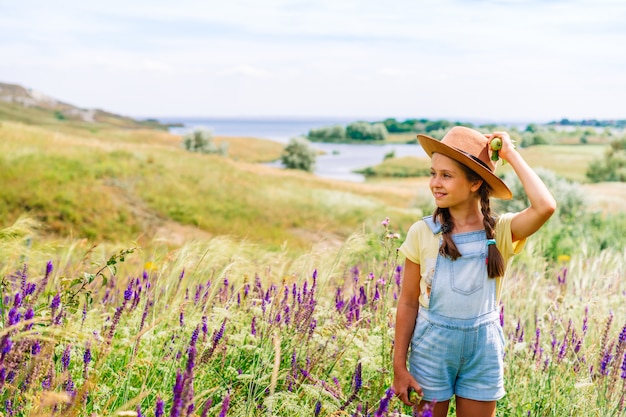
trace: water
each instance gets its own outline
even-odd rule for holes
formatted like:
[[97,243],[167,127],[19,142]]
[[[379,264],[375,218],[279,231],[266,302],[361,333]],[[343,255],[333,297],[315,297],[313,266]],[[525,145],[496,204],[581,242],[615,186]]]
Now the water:
[[[216,135],[260,138],[272,140],[286,144],[291,138],[306,135],[310,129],[314,128],[337,125],[345,126],[357,119],[321,118],[299,119],[271,119],[267,118],[247,119],[226,118],[220,119],[212,118],[164,118],[159,121],[165,123],[182,123],[182,127],[170,128],[171,132],[177,134],[185,134],[197,129],[209,129]],[[424,152],[419,145],[397,144],[357,144],[312,143],[313,147],[325,153],[317,157],[314,174],[322,177],[345,181],[360,182],[365,180],[364,176],[352,171],[376,165],[384,161],[384,156],[392,152],[398,157],[409,156],[425,156]],[[280,161],[268,164],[277,167],[282,167]]]

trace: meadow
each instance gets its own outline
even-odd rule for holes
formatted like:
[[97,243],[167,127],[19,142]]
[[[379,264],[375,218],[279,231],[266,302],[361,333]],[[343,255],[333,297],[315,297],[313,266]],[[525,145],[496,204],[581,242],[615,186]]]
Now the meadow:
[[[0,131],[2,189],[0,240],[0,411],[3,416],[373,416],[418,415],[390,393],[396,297],[401,287],[403,260],[396,251],[410,224],[429,210],[429,197],[420,180],[375,181],[363,184],[348,184],[319,179],[305,173],[276,170],[249,162],[246,156],[225,158],[183,152],[178,139],[164,132],[138,130],[66,131],[3,121]],[[626,414],[626,287],[622,284],[626,262],[623,205],[599,212],[604,200],[597,195],[577,213],[558,213],[527,245],[508,271],[501,307],[501,320],[506,338],[505,376],[507,396],[498,403],[498,416],[618,416]],[[230,152],[250,155],[250,142],[232,141]],[[268,143],[261,144],[268,154],[277,151]]]

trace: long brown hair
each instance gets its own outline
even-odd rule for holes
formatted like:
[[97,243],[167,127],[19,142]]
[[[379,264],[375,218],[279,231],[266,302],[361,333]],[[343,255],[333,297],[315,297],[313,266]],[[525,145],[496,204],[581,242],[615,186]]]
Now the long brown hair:
[[[440,254],[454,260],[462,256],[455,244],[451,236],[454,227],[454,223],[448,208],[441,208],[437,207],[434,212],[433,217],[439,221],[442,226],[442,243],[439,249]],[[478,191],[480,198],[481,212],[483,216],[483,223],[487,240],[495,239],[495,219],[491,213],[490,202],[491,188],[484,179]],[[490,278],[499,277],[504,275],[504,261],[502,256],[495,244],[488,244],[487,265],[487,273]],[[463,164],[458,163],[465,173],[468,180],[471,181],[481,180],[481,177]]]

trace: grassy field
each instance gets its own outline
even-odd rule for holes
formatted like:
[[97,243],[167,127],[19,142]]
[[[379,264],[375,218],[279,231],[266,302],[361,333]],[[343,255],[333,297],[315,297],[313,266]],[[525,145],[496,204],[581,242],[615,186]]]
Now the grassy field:
[[40,220],[52,235],[83,237],[95,240],[149,241],[159,233],[172,235],[171,229],[193,228],[205,236],[230,235],[278,247],[288,240],[307,248],[313,239],[343,240],[362,225],[391,211],[407,228],[415,213],[408,205],[404,191],[383,190],[379,187],[329,181],[301,172],[283,170],[246,162],[251,159],[274,159],[278,149],[275,143],[268,141],[247,141],[253,145],[244,146],[245,139],[230,139],[229,158],[191,153],[181,149],[179,137],[156,131],[112,131],[105,133],[77,135],[5,121],[0,129],[1,175],[6,194],[0,204],[3,225],[11,224],[25,212]]
[[[0,308],[0,414],[7,416],[405,416],[418,415],[389,394],[396,300],[400,289],[403,261],[395,251],[411,223],[433,208],[427,178],[374,178],[364,183],[346,183],[318,178],[311,174],[271,168],[254,162],[274,159],[281,150],[275,143],[239,138],[215,138],[229,143],[229,158],[190,153],[181,148],[181,138],[157,130],[65,129],[4,121],[0,126]],[[505,377],[507,396],[498,403],[498,416],[624,416],[626,388],[626,289],[622,280],[626,259],[623,212],[626,202],[625,184],[582,184],[590,203],[568,223],[557,216],[531,239],[509,270],[501,306],[501,320],[506,337]],[[594,147],[531,147],[525,155],[532,165],[558,157],[552,165],[561,174],[580,175],[587,158],[602,152]],[[576,238],[566,252],[559,252],[558,242]],[[387,228],[380,224],[387,216],[392,220]]]

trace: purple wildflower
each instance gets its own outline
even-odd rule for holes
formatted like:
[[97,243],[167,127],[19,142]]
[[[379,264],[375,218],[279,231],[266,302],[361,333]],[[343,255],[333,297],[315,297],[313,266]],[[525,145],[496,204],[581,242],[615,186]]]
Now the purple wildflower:
[[23,298],[21,293],[19,292],[18,291],[15,295],[14,299],[14,303],[13,303],[16,308],[21,306]]
[[355,393],[359,391],[362,387],[362,367],[361,362],[359,362],[356,367],[354,377],[354,391]]
[[364,305],[368,304],[367,303],[367,296],[365,290],[366,289],[362,286],[360,286],[359,291],[359,301],[358,299],[359,304]]
[[251,324],[251,334],[254,336],[256,336],[257,332],[256,327],[256,317],[255,315],[252,319]]
[[2,354],[1,358],[3,358],[10,352],[13,345],[13,341],[6,335],[1,339],[2,343],[0,343],[1,351],[0,353]]
[[402,267],[401,265],[397,265],[395,269],[395,275],[394,273],[395,282],[398,287],[400,287],[401,283],[402,273]]
[[32,355],[36,355],[40,353],[41,349],[41,342],[38,340],[36,340],[33,344],[31,348],[31,353]]
[[626,343],[626,323],[623,327],[618,339],[620,345]]
[[222,405],[221,411],[220,412],[219,417],[226,417],[229,407],[230,400],[230,396],[229,393],[227,393],[223,400]]
[[128,286],[124,292],[124,299],[125,301],[129,301],[132,298],[133,294],[133,281],[131,280],[128,285]]
[[222,338],[224,333],[226,321],[226,319],[224,319],[219,330],[220,331],[215,332],[213,336],[213,344],[216,345],[217,345]]
[[345,303],[343,298],[341,294],[341,289],[342,288],[338,287],[337,288],[335,296],[335,307],[338,312],[340,312],[343,310]]
[[210,408],[212,404],[212,400],[210,397],[207,402],[204,405],[202,410],[201,417],[207,417],[208,415],[209,408]]
[[321,411],[321,407],[322,405],[320,401],[318,400],[315,405],[314,412],[314,416],[317,417],[318,417]]
[[53,298],[50,307],[53,312],[53,313],[57,310],[60,305],[60,300],[61,302],[60,296],[61,295],[57,292],[55,296]]
[[51,260],[50,259],[47,263],[46,268],[44,280],[47,280],[52,272],[53,270],[53,265]]
[[535,333],[536,337],[535,338],[535,342],[533,346],[533,359],[540,357],[541,352],[540,343],[540,338],[541,332],[540,328],[537,327]]
[[28,296],[34,293],[36,289],[36,285],[33,283],[27,283],[24,290],[24,297]]
[[390,388],[386,390],[385,395],[381,398],[379,406],[374,415],[374,417],[380,417],[384,416],[387,411],[388,411],[389,403],[394,394],[394,392],[393,388]]
[[515,332],[515,340],[518,342],[523,342],[524,340],[524,329],[522,328],[520,319],[518,319],[518,320]]
[[196,326],[196,327],[192,333],[192,334],[190,342],[190,346],[195,346],[199,335],[199,330],[200,332],[199,326]]
[[179,417],[183,399],[182,397],[183,391],[183,376],[179,370],[177,370],[175,384],[173,388],[173,399],[172,408],[170,413],[170,417]]
[[343,403],[339,410],[345,410],[346,407],[356,399],[358,393],[362,387],[362,367],[361,362],[358,362],[355,371],[353,379],[353,388],[352,393],[348,399]]
[[317,325],[317,321],[316,319],[312,319],[309,325],[309,337],[313,337],[312,336],[315,330]]
[[137,417],[146,417],[142,414],[141,410],[141,406],[139,404],[137,407]]
[[622,364],[620,369],[622,370],[621,377],[622,379],[626,379],[626,354],[625,352],[624,357],[622,361]]
[[433,411],[436,403],[437,402],[433,401],[425,404],[420,414],[421,417],[432,417],[433,415]]
[[565,357],[567,350],[567,339],[564,339],[561,345],[561,347],[558,356],[558,362],[560,362]]
[[195,360],[197,352],[195,345],[190,345],[190,346],[188,350],[188,356],[187,367],[186,369],[187,375],[192,375],[194,367],[195,367]]
[[157,397],[155,411],[155,417],[162,417],[164,414],[164,401],[159,397]]
[[9,312],[8,315],[8,325],[11,326],[16,324],[19,323],[20,319],[21,319],[21,315],[18,310],[17,307],[12,307]]
[[70,362],[70,355],[71,345],[68,344],[65,349],[62,356],[61,361],[63,370],[67,370],[69,366]]
[[612,356],[609,349],[607,349],[607,350],[604,354],[601,361],[600,366],[601,375],[607,376],[609,373],[609,364],[612,360]]
[[75,387],[74,382],[71,377],[72,376],[69,376],[67,381],[65,384],[65,391],[71,395],[73,396],[75,393]]
[[92,355],[91,350],[89,346],[88,345],[85,349],[83,356],[84,369],[84,373],[86,376],[88,365],[92,359]]
[[291,358],[291,373],[287,376],[288,382],[287,390],[291,393],[293,389],[293,385],[297,376],[297,362],[296,349],[294,348]]
[[383,227],[387,227],[388,226],[390,221],[389,217],[386,217],[385,220],[382,221],[381,224]]

